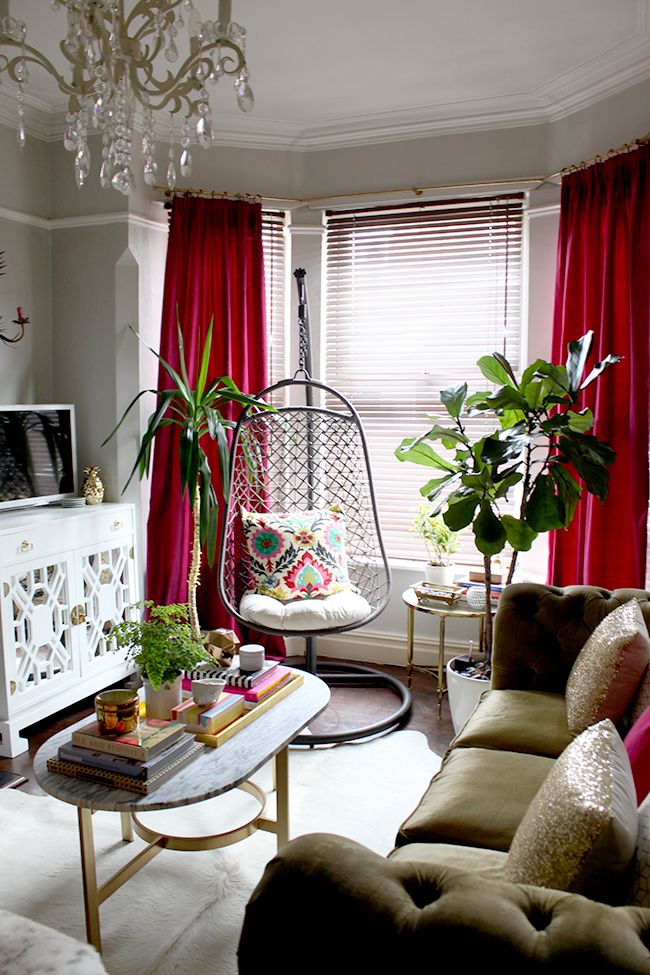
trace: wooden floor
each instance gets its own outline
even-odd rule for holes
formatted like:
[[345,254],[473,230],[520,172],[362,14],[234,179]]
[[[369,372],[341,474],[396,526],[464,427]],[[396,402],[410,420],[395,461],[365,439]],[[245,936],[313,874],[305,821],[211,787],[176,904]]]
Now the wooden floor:
[[[311,727],[314,732],[337,732],[353,727],[364,727],[392,713],[400,702],[397,695],[387,688],[346,688],[332,688],[332,698],[328,708]],[[402,728],[423,732],[427,738],[430,748],[439,755],[443,754],[452,738],[453,732],[447,697],[443,699],[442,718],[438,719],[438,708],[434,677],[414,671],[412,693],[413,705],[411,713]],[[32,765],[34,755],[43,742],[57,732],[93,713],[93,698],[91,697],[25,730],[24,734],[29,740],[29,750],[14,759],[0,759],[0,769],[16,772],[27,777],[29,781],[18,788],[33,794],[43,794],[34,778]],[[406,683],[405,668],[387,666],[376,667]]]

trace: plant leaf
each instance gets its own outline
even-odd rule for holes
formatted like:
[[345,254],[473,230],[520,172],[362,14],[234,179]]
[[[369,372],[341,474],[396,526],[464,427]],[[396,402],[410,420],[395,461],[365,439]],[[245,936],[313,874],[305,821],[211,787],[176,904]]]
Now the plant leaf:
[[590,330],[582,336],[579,340],[568,343],[568,357],[566,363],[566,369],[570,392],[574,394],[578,392],[586,364],[587,359],[593,346],[594,332]]
[[441,401],[446,408],[450,416],[457,418],[462,411],[467,394],[468,387],[466,383],[462,383],[455,386],[451,386],[441,390],[440,395]]
[[457,469],[455,465],[445,460],[431,448],[428,444],[421,442],[414,442],[412,438],[407,438],[395,452],[395,456],[402,461],[409,461],[424,466],[433,467],[437,469],[455,473]]
[[549,486],[549,479],[547,475],[541,473],[536,480],[534,488],[525,508],[525,520],[533,530],[539,533],[564,527],[564,512],[560,500]]
[[512,371],[508,372],[496,354],[481,357],[477,362],[483,376],[490,382],[500,385],[512,385],[511,377]]
[[621,361],[624,358],[614,354],[609,354],[602,361],[597,363],[580,386],[581,391],[588,387],[595,379],[599,377],[606,368]]
[[482,554],[490,556],[497,554],[503,549],[507,539],[506,532],[500,520],[494,513],[488,501],[481,503],[481,508],[473,523],[473,531],[475,535],[475,545]]
[[537,532],[531,528],[529,524],[522,520],[509,515],[501,515],[501,522],[505,530],[508,542],[515,551],[529,551],[533,542],[537,536]]
[[447,509],[443,515],[443,519],[449,528],[455,531],[459,531],[467,527],[472,522],[477,505],[478,506],[480,499],[475,493],[456,498],[450,497]]

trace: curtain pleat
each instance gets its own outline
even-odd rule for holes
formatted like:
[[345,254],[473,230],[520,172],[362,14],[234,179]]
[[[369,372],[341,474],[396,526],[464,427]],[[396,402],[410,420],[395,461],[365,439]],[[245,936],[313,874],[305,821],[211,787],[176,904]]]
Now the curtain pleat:
[[[172,207],[165,277],[160,355],[177,370],[179,361],[177,321],[182,333],[188,376],[193,377],[210,323],[214,318],[212,347],[208,380],[229,375],[243,392],[254,394],[268,385],[261,205],[242,201],[176,197]],[[150,510],[148,524],[146,596],[161,604],[187,601],[187,579],[191,556],[192,521],[188,495],[182,497],[178,458],[179,428],[171,424],[156,437],[152,468]],[[218,596],[217,565],[210,569],[204,552],[197,601],[202,628],[238,627],[225,611]],[[205,436],[202,443],[208,457],[222,513],[223,504],[216,442]],[[268,652],[282,652],[283,641],[251,632],[241,634],[243,640],[266,644]],[[161,390],[171,385],[166,371],[160,366],[158,383]],[[227,415],[233,419],[233,406]]]
[[561,586],[575,584],[596,585],[608,588],[645,586],[648,498],[650,281],[650,190],[647,183],[650,150],[647,146],[572,173],[563,179],[553,338],[553,362],[565,363],[568,343],[593,328],[595,338],[592,364],[612,352],[624,357],[622,362],[607,370],[586,392],[585,400],[595,413],[594,433],[612,446],[618,455],[610,471],[609,495],[604,505],[584,491],[571,527],[551,533],[548,582]]

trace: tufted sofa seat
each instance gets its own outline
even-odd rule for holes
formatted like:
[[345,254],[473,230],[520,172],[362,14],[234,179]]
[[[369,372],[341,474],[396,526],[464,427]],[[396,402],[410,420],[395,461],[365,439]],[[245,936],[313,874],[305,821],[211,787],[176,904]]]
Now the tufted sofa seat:
[[[343,975],[364,971],[386,973],[432,966],[437,959],[471,970],[469,966],[494,962],[507,972],[573,972],[578,961],[599,973],[650,973],[650,908],[623,906],[632,880],[628,871],[617,888],[598,891],[598,898],[505,881],[505,868],[511,843],[531,804],[562,752],[574,740],[568,730],[564,692],[572,666],[591,633],[609,612],[636,597],[650,629],[650,593],[637,590],[609,591],[592,587],[559,588],[524,584],[509,587],[502,595],[496,617],[492,684],[452,743],[423,798],[399,830],[394,851],[386,859],[347,839],[326,834],[305,835],[289,844],[271,861],[248,906],[239,949],[240,975],[253,975],[263,957],[261,950],[277,932],[277,907],[291,905],[293,924],[281,957],[286,975],[337,971]],[[641,684],[650,696],[648,675]]]

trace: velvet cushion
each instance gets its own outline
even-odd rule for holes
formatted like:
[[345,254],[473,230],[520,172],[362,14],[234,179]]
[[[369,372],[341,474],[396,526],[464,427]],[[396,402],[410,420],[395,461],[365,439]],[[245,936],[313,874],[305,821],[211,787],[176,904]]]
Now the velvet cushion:
[[540,756],[478,748],[453,748],[446,756],[441,769],[434,777],[418,806],[401,827],[395,844],[400,846],[413,842],[430,842],[469,845],[507,852],[518,827],[532,801],[554,764],[555,760]]
[[631,766],[635,785],[638,806],[642,803],[650,791],[650,706],[634,724],[626,736],[624,742]]
[[330,510],[255,513],[242,509],[241,516],[255,592],[283,601],[326,596],[350,589],[345,548],[345,516],[339,512]]
[[469,747],[488,748],[548,756],[556,758],[573,739],[567,727],[565,695],[538,691],[510,690],[491,690],[483,694],[477,707],[453,742],[454,747]]
[[290,631],[316,631],[337,628],[360,622],[370,615],[372,610],[366,599],[359,594],[348,590],[318,599],[301,599],[286,603],[269,596],[253,593],[243,596],[240,602],[240,612],[243,617],[253,623],[266,628]]
[[592,633],[571,669],[566,689],[567,715],[568,727],[572,734],[578,735],[586,728],[607,717],[615,723],[619,721],[632,701],[647,667],[650,656],[650,640],[644,618],[636,599],[632,599],[606,616]]
[[411,843],[391,851],[388,858],[393,862],[402,863],[425,864],[438,867],[450,867],[470,872],[474,876],[480,877],[486,880],[503,881],[508,854],[502,851],[458,845],[435,843]]
[[638,834],[633,878],[627,904],[650,908],[650,796],[647,796],[641,804],[638,810]]
[[507,881],[576,892],[601,900],[616,900],[636,848],[638,825],[636,798],[629,760],[621,739],[611,721],[607,719],[587,729],[566,748],[533,801],[514,837],[506,866]]

